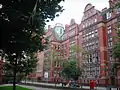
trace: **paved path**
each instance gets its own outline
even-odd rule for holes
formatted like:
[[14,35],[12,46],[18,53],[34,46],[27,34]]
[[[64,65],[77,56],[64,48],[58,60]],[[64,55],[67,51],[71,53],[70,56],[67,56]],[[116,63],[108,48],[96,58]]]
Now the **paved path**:
[[[51,86],[55,86],[55,84],[51,83],[47,83],[37,82],[33,82],[27,81],[26,83],[38,84],[42,85]],[[104,87],[95,87],[95,89],[100,90],[108,90]],[[82,86],[82,88],[87,89],[91,88],[88,86]],[[61,84],[56,84],[57,87],[61,87],[63,85]],[[23,83],[25,82],[23,81],[22,81]]]
[[36,87],[32,86],[20,85],[18,86],[21,86],[32,89],[33,90],[59,90],[61,89],[56,89],[48,88]]
[[[19,86],[25,87],[33,90],[63,90],[63,89],[53,89],[53,88],[35,87],[36,86],[18,85],[18,84],[15,84]],[[97,88],[95,88],[96,90],[110,90],[110,89],[108,89],[104,87],[97,87]],[[43,84],[43,85],[54,85],[55,86],[54,84],[50,84],[50,83],[41,83],[41,84]],[[0,86],[12,86],[12,84],[4,84],[4,85],[0,85]],[[89,86],[82,86],[82,88],[84,88],[84,89],[89,89]],[[111,90],[118,90],[116,88],[113,88]],[[59,85],[61,87],[61,86]],[[39,83],[40,84],[40,83]],[[58,86],[58,85],[57,85]],[[74,90],[75,90],[75,89]]]
[[[50,86],[54,86],[56,85],[52,83],[48,83],[36,82],[32,82],[28,81],[25,83],[29,83],[42,85]],[[97,90],[110,90],[111,89],[104,87],[100,87],[98,86],[94,88]],[[91,87],[87,86],[82,86],[83,89],[89,89]],[[61,87],[63,85],[61,84],[56,84],[57,87]],[[112,88],[111,90],[116,90],[118,90],[116,88]],[[25,82],[23,81],[22,81],[23,83]]]

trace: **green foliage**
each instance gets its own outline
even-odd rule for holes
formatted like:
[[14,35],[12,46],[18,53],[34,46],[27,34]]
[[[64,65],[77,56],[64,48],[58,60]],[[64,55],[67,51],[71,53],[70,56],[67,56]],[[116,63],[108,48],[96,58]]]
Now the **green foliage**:
[[21,72],[25,73],[25,75],[29,74],[29,73],[34,71],[37,65],[37,60],[38,62],[37,58],[34,53],[29,53],[27,54],[23,54],[26,55],[26,57],[25,55],[22,61],[23,62],[18,63],[17,67],[18,65],[19,67],[19,63],[21,65],[22,63],[22,66],[20,66],[19,70],[21,70]]
[[116,43],[113,47],[113,56],[114,58],[118,58],[120,61],[120,42]]
[[[20,57],[19,59],[21,60],[17,60],[17,64],[15,68],[16,68],[17,77],[17,81],[21,81],[20,80],[31,72],[33,72],[36,67],[37,61],[38,61],[35,55],[33,54],[35,53],[31,53],[25,54],[27,53],[22,53],[21,59]],[[6,78],[5,82],[8,81],[12,80],[13,78],[13,73],[12,69],[13,71],[15,64],[14,66],[15,60],[13,59],[9,59],[8,57],[8,60],[6,56],[6,60],[4,69],[5,73],[4,72],[5,76],[5,80]]]
[[61,55],[60,56],[61,52],[54,50],[52,50],[51,53],[50,53],[54,61],[57,61],[62,60]]
[[[117,31],[117,36],[115,38],[118,41],[113,45],[113,48],[112,48],[113,51],[112,53],[114,58],[116,59],[117,57],[120,60],[120,22],[117,23],[117,28],[116,28],[116,31]],[[118,20],[119,21],[119,20]]]
[[[13,90],[13,87],[11,86],[0,86],[0,90]],[[32,90],[30,89],[19,86],[16,86],[16,90]]]
[[69,48],[74,52],[79,52],[77,53],[83,52],[85,51],[81,48],[80,47],[79,45],[73,45]]
[[[114,64],[112,66],[112,71],[111,71],[114,76],[118,75],[117,74],[118,67],[120,66],[120,19],[118,16],[117,20],[117,24],[116,28],[117,36],[115,37],[116,41],[117,42],[113,45],[112,52],[113,58],[117,60],[118,61],[114,62]],[[118,8],[116,9],[120,8],[120,2],[118,2],[115,8]],[[114,80],[114,82],[115,82],[115,81]]]
[[[36,62],[31,56],[31,60],[24,59],[22,58],[24,57],[23,52],[27,53],[31,53],[43,50],[45,46],[42,42],[43,38],[44,40],[43,34],[44,36],[44,28],[46,20],[53,20],[57,14],[61,13],[63,11],[63,7],[58,4],[62,1],[64,0],[0,0],[0,4],[2,5],[2,8],[0,8],[0,30],[1,36],[0,43],[1,41],[0,49],[4,51],[5,54],[7,54],[7,58],[9,59],[6,59],[7,66],[6,68],[10,70],[12,69],[12,73],[14,77],[14,85],[15,87],[16,74],[19,72],[23,72],[24,69],[26,72],[25,68],[29,69],[28,68],[27,66],[31,67],[33,65],[33,62]],[[26,71],[32,71],[30,70],[32,69],[28,70]],[[28,63],[28,61],[29,62],[29,66]],[[15,90],[15,88],[13,89]]]
[[19,55],[22,51],[31,52],[35,52],[38,50],[43,50],[44,46],[41,41],[42,41],[44,32],[44,28],[46,19],[51,19],[52,21],[55,17],[56,13],[62,12],[63,11],[62,6],[59,5],[59,3],[63,0],[11,0],[7,1],[1,0],[0,3],[1,5],[2,3],[2,7],[0,10],[0,20],[1,38],[1,44],[0,49],[4,50],[5,53],[13,54],[14,53],[19,53]]
[[51,55],[54,60],[57,55],[57,51],[53,50],[52,50],[50,54],[51,54]]
[[110,11],[113,12],[115,8],[116,9],[120,8],[120,1],[119,0],[115,0],[117,1],[117,3],[112,5],[112,7],[110,7]]
[[66,77],[68,78],[72,78],[76,80],[78,79],[78,78],[81,74],[80,68],[76,67],[76,61],[75,60],[71,60],[69,61],[64,63],[63,68],[62,74]]
[[78,45],[74,44],[76,45],[72,45],[70,48],[70,50],[74,53],[79,53],[77,54],[82,53],[84,56],[85,54],[85,58],[88,54],[87,51],[86,51]]
[[[17,60],[16,68],[17,72],[24,72],[26,68],[27,69],[30,68],[29,69],[29,70],[26,71],[30,72],[28,71],[30,70],[31,72],[32,70],[32,69],[36,67],[37,59],[34,54],[35,53],[27,53],[29,54],[22,53],[21,57],[17,58],[21,60]],[[10,55],[10,57],[8,54],[8,60],[6,57],[5,68],[3,69],[8,70],[12,70],[14,67],[15,62],[14,57]]]

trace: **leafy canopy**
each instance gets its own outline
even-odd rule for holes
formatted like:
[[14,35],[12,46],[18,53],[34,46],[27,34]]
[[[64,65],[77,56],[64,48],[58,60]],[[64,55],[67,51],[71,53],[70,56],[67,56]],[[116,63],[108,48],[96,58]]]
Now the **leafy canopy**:
[[[115,75],[117,75],[118,68],[119,70],[120,62],[120,18],[118,15],[117,20],[117,22],[116,29],[115,29],[117,34],[116,38],[115,36],[116,42],[113,46],[112,51],[113,58],[116,59],[116,63],[115,61],[114,64],[112,66],[112,71],[113,75],[117,76]],[[120,1],[118,0],[119,1],[116,6],[115,8],[120,9]],[[113,8],[113,10],[114,10],[114,9]],[[114,80],[114,82],[115,82],[115,81]]]
[[114,38],[118,41],[113,45],[113,50],[112,48],[113,52],[112,51],[113,55],[113,56],[115,59],[118,58],[120,62],[120,22],[117,23],[117,29],[116,27],[117,31],[116,29],[117,33],[117,36]]
[[[33,53],[39,50],[43,50],[45,46],[44,45],[42,42],[44,38],[43,36],[44,34],[44,30],[45,22],[49,20],[53,20],[56,16],[63,11],[63,7],[58,4],[62,1],[64,0],[0,0],[0,3],[2,7],[0,7],[0,32],[1,36],[0,43],[1,41],[0,49],[4,51],[5,55],[6,53],[8,58],[6,61],[7,64],[8,62],[11,68],[7,68],[9,69],[13,68],[13,72],[14,80],[13,78],[14,84],[13,82],[14,87],[13,90],[15,90],[15,86],[16,76],[17,72],[23,72],[20,70],[24,70],[24,68],[20,69],[20,67],[27,66],[27,63],[31,60],[23,60],[23,56],[24,56],[23,52],[27,53]],[[31,64],[33,64],[32,62]]]
[[34,52],[32,51],[42,50],[43,48],[43,46],[41,42],[43,38],[42,36],[44,33],[44,29],[45,21],[51,19],[52,21],[55,17],[57,13],[58,14],[63,11],[62,6],[59,5],[59,3],[63,0],[1,0],[0,3],[2,6],[2,8],[0,10],[0,22],[1,36],[1,40],[2,46],[1,44],[0,49],[4,50],[7,53],[11,52],[12,53],[23,51],[29,51]]
[[72,78],[76,80],[78,79],[78,78],[81,74],[80,68],[76,67],[76,61],[75,60],[71,60],[69,61],[64,63],[62,73],[64,75],[68,78]]

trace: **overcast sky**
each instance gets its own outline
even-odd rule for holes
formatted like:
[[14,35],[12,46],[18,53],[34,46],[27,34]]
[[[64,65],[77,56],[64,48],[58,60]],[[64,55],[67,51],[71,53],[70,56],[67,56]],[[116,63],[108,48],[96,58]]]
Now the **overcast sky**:
[[91,3],[94,7],[95,5],[95,8],[101,11],[103,8],[108,7],[109,7],[109,3],[107,2],[110,0],[65,0],[65,2],[62,2],[61,5],[63,5],[64,9],[65,9],[61,15],[60,13],[60,16],[55,18],[54,21],[49,21],[51,22],[47,23],[47,25],[51,25],[53,27],[56,23],[60,23],[64,25],[66,24],[70,24],[70,21],[72,18],[75,19],[76,23],[80,24],[80,22],[82,18],[85,6],[89,3]]

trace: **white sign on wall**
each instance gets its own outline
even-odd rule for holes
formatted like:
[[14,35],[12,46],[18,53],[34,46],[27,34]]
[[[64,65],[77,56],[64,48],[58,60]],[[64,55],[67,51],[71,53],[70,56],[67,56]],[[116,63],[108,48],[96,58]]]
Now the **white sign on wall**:
[[48,78],[48,72],[45,72],[44,74],[44,78]]

